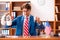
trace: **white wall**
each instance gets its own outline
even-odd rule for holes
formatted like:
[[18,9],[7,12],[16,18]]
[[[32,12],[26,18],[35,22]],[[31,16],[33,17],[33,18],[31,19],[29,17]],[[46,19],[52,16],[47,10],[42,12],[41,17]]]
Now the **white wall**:
[[[18,0],[19,1],[31,1],[32,8],[32,12],[31,12],[33,16],[34,14],[35,18],[36,16],[41,17],[39,18],[43,21],[48,21],[46,20],[51,21],[55,20],[54,19],[54,0],[45,0],[44,5],[40,5],[38,2],[38,0]],[[13,1],[11,0],[6,0],[9,1]],[[17,1],[15,0],[13,0],[15,1]],[[1,0],[1,1],[2,1],[3,0]],[[41,2],[40,1],[40,3],[41,3]]]
[[34,16],[36,16],[40,17],[41,20],[45,21],[49,20],[47,21],[53,21],[54,19],[54,0],[45,0],[45,1],[44,5],[39,5],[37,1],[38,0],[31,1],[32,3],[32,12]]

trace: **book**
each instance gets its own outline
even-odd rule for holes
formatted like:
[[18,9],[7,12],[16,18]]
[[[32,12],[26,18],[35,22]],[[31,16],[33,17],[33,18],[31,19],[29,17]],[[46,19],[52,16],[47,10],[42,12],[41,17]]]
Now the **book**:
[[9,2],[0,2],[0,10],[9,10],[9,6],[10,6]]
[[58,6],[55,6],[55,9],[56,13],[59,13],[58,8]]
[[57,14],[55,16],[55,20],[58,21]]
[[21,10],[21,7],[17,6],[15,7],[14,7],[13,11],[14,9],[14,11]]
[[58,30],[60,30],[60,26],[58,26]]
[[9,10],[9,6],[10,6],[8,2],[6,2],[6,6],[5,10]]
[[12,15],[12,19],[15,19],[16,17],[16,12],[12,12],[11,15]]

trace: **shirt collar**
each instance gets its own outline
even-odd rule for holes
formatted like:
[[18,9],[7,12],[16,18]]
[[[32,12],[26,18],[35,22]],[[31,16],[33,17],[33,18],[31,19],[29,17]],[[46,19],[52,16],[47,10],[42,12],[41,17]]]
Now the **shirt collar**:
[[[24,11],[23,14],[24,18],[26,18],[25,14],[24,16]],[[28,18],[29,20],[30,16],[29,14]]]
[[[23,14],[24,18],[26,18],[25,14],[24,16]],[[28,17],[29,20],[30,16],[30,14]]]

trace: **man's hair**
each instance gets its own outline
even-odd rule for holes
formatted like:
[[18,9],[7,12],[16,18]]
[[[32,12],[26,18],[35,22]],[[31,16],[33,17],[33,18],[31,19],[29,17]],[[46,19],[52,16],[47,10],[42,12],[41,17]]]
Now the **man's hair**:
[[31,10],[31,5],[27,3],[28,4],[26,4],[21,7],[22,11],[24,7],[25,8],[28,10]]

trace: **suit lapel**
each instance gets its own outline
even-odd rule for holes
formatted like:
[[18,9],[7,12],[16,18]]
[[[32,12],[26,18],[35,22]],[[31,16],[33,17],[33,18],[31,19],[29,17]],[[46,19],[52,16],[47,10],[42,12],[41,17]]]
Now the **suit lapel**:
[[24,17],[23,15],[21,20],[22,24],[24,24]]
[[31,26],[31,16],[30,14],[29,23],[29,29]]

